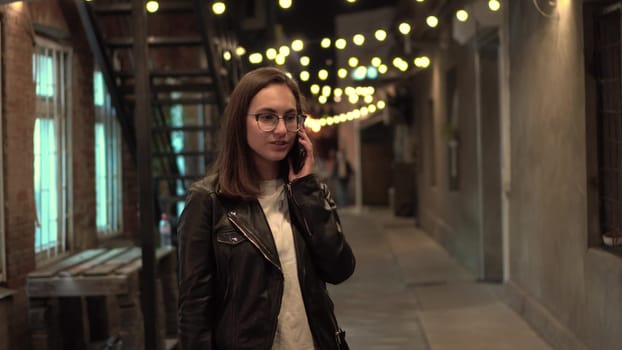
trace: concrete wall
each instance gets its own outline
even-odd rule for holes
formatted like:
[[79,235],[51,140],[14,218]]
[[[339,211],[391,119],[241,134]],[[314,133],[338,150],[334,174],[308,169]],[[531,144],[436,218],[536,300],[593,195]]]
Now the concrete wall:
[[[450,42],[447,46],[437,49],[431,56],[432,65],[429,72],[418,74],[414,77],[416,108],[415,106],[417,138],[421,140],[421,160],[418,165],[419,221],[422,227],[449,250],[454,256],[474,273],[478,275],[481,268],[479,193],[477,147],[476,99],[475,60],[474,49],[470,46]],[[449,141],[453,138],[458,141],[457,154],[457,179],[455,188],[450,189],[450,160]],[[448,97],[448,73],[452,68],[455,73],[455,84],[456,98]],[[448,102],[449,98],[453,100],[455,117],[451,117]],[[441,36],[450,37],[450,28],[443,28],[444,32]],[[435,181],[430,178],[435,173]],[[435,144],[431,145],[433,139]]]
[[[504,266],[506,281],[503,296],[542,336],[558,349],[620,349],[619,328],[622,322],[622,258],[599,248],[590,235],[588,178],[591,146],[586,137],[587,104],[583,15],[583,1],[559,1],[551,17],[543,16],[531,1],[503,2],[505,14],[500,36],[501,42],[510,44],[500,50],[509,54],[507,59],[501,54],[499,64],[504,68],[509,61],[509,69],[499,75],[501,81],[509,80],[509,95],[502,91],[499,112],[509,114],[509,118],[500,117],[501,124],[492,127],[500,130],[501,139],[496,139],[490,124],[481,118],[495,113],[486,109],[492,91],[479,84],[488,84],[478,71],[487,60],[477,53],[472,40],[461,46],[453,43],[438,51],[432,59],[432,71],[417,76],[417,136],[421,143],[418,173],[419,183],[420,221],[423,228],[439,241],[462,263],[481,277],[486,269],[485,251],[479,246],[491,224],[486,219],[486,206],[494,197],[507,199],[507,211],[497,210],[498,215],[506,215],[507,255],[501,260],[501,240],[492,241],[499,248],[494,257],[508,264]],[[443,132],[446,119],[445,72],[452,66],[457,67],[460,105],[460,184],[458,192],[448,189],[447,149]],[[509,173],[493,188],[486,188],[491,176],[506,168]],[[482,108],[477,108],[477,89],[473,82],[482,87]],[[487,159],[495,159],[497,153],[502,157],[491,172]],[[486,148],[489,142],[505,150]],[[437,180],[432,179],[434,165]],[[483,33],[476,31],[475,38]]]
[[[622,278],[622,258],[595,248],[588,248],[586,156],[586,106],[582,12],[582,1],[559,1],[554,19],[544,17],[528,2],[511,2],[509,30],[511,49],[511,135],[512,182],[510,200],[510,278],[515,296],[521,296],[523,303],[521,309],[527,320],[551,329],[559,322],[561,331],[553,333],[552,341],[564,349],[581,348],[582,343],[593,349],[618,349],[620,345],[619,327],[622,322]],[[577,337],[567,336],[564,330],[568,330]]]

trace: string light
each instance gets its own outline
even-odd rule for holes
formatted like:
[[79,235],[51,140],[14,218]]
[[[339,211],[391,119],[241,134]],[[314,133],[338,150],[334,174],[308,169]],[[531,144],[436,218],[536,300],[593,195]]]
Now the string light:
[[238,56],[242,56],[246,54],[246,51],[244,47],[238,46],[236,49],[236,53]]
[[291,8],[292,4],[292,0],[279,0],[279,6],[283,9],[287,9]]
[[258,64],[262,62],[263,60],[263,56],[259,53],[253,53],[249,55],[249,62],[253,64]]
[[346,40],[342,38],[338,38],[335,42],[335,47],[340,50],[344,50],[347,45],[347,41]]
[[438,26],[439,21],[437,17],[435,16],[428,16],[426,19],[426,23],[430,28],[434,28]]
[[220,1],[217,1],[212,4],[212,12],[216,15],[220,15],[224,14],[226,10],[226,6],[224,2]]
[[267,49],[265,54],[266,58],[270,60],[274,60],[276,57],[278,53],[277,53],[276,49],[272,48],[268,48],[270,49]]
[[456,18],[461,22],[465,22],[468,20],[469,16],[469,15],[467,11],[463,9],[461,9],[456,12]]
[[399,24],[398,29],[400,33],[404,35],[408,35],[409,34],[411,30],[411,26],[410,24],[406,22],[403,22]]
[[[348,66],[352,68],[351,70],[341,67],[334,67],[336,78],[345,79],[350,75],[363,79],[375,79],[380,74],[387,74],[389,68],[380,57],[375,56],[370,59],[370,65],[363,64],[361,65],[357,57],[350,57],[347,61]],[[366,41],[366,33],[357,33],[352,36],[351,41],[341,38],[332,39],[324,36],[320,41],[320,46],[326,50],[332,46],[339,50],[344,50],[349,43],[356,46],[364,46]],[[396,57],[391,60],[392,66],[400,72],[404,72],[413,67],[420,69],[427,69],[432,62],[428,56],[418,56],[407,60],[402,57]],[[305,49],[305,42],[299,39],[294,39],[289,46],[285,45],[278,48],[278,55],[274,55],[275,48],[265,52],[267,58],[274,59],[277,64],[284,65],[290,51],[301,52]],[[320,90],[319,85],[313,84],[309,87],[312,95],[317,95],[319,103],[326,104],[328,95],[323,88],[323,94],[319,96]],[[379,28],[372,32],[375,39],[379,42],[385,41],[389,35],[385,29]],[[401,22],[396,29],[403,35],[409,35],[413,27],[407,22]],[[439,18],[433,15],[426,16],[425,23],[429,28],[436,28],[439,24]],[[469,20],[470,14],[464,9],[460,9],[455,12],[457,20],[464,22]],[[299,80],[308,82],[314,74],[305,69],[298,73]],[[372,97],[362,97],[355,94],[346,94],[345,98],[351,103],[356,104],[362,98],[366,100]],[[257,64],[261,63],[263,59],[261,53],[254,53],[248,57],[250,63]],[[323,81],[328,79],[329,70],[323,68],[317,71],[317,79]],[[499,0],[488,0],[488,6],[491,11],[497,11],[501,8]],[[301,66],[306,67],[310,65],[310,56],[302,56],[298,59]],[[343,92],[336,93],[342,90],[334,90],[332,98],[336,102],[341,101]],[[245,54],[243,48],[239,48],[235,50],[238,56]],[[372,112],[379,109],[379,105],[366,109]],[[341,118],[334,118],[333,123],[338,123]],[[425,0],[415,0],[422,4]]]
[[296,39],[292,42],[291,46],[293,51],[298,52],[302,51],[304,48],[304,43],[303,41],[299,39]]
[[159,3],[157,1],[151,0],[145,4],[146,11],[150,13],[154,13],[158,11],[159,7]]
[[488,5],[489,9],[492,11],[497,11],[500,9],[501,5],[499,1],[497,0],[489,0]]
[[376,39],[380,42],[383,42],[387,37],[387,33],[386,31],[382,29],[379,29],[375,31],[374,35]]
[[358,46],[362,46],[365,42],[365,36],[361,34],[355,34],[353,37],[353,43]]

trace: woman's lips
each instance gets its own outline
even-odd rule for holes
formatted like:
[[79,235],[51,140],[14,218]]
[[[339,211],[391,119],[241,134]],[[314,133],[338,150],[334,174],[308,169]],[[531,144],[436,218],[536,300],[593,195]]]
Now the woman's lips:
[[287,150],[288,146],[288,143],[285,141],[275,141],[270,143],[274,149],[278,151],[282,151]]

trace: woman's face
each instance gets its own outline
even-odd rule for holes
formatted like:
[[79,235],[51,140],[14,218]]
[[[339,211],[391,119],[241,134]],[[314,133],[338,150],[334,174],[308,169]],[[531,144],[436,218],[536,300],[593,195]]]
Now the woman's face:
[[279,162],[285,158],[292,146],[296,136],[296,132],[287,131],[283,118],[279,120],[273,131],[264,131],[259,128],[256,118],[252,114],[263,112],[272,112],[277,114],[281,117],[286,114],[292,113],[296,113],[296,100],[290,89],[285,84],[271,84],[258,92],[253,98],[249,106],[247,120],[247,142],[253,152],[252,156],[263,180],[273,179],[278,176]]

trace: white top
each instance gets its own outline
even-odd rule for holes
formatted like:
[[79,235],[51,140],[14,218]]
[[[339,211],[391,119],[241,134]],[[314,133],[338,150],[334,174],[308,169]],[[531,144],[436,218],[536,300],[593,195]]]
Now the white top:
[[276,246],[284,277],[284,287],[281,307],[278,317],[277,329],[272,350],[314,350],[314,345],[301,293],[298,276],[296,254],[288,206],[285,196],[284,184],[282,180],[270,180],[261,182],[262,195],[258,199],[269,224]]

